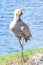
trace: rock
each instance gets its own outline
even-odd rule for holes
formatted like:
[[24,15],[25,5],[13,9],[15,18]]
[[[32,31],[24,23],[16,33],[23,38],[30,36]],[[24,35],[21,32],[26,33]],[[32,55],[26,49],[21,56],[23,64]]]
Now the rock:
[[28,61],[26,65],[43,65],[43,55],[42,54],[38,54],[34,56],[33,55],[32,60]]

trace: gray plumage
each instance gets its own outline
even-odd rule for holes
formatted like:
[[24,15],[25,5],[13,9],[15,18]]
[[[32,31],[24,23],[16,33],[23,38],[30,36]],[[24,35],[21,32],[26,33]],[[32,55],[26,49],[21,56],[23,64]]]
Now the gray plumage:
[[16,10],[15,10],[14,14],[14,18],[12,22],[10,23],[10,27],[11,31],[15,34],[18,39],[21,40],[23,38],[25,41],[30,40],[31,35],[30,30],[26,23],[25,23],[21,20],[21,16],[18,15],[18,10],[20,12],[22,11],[18,9]]

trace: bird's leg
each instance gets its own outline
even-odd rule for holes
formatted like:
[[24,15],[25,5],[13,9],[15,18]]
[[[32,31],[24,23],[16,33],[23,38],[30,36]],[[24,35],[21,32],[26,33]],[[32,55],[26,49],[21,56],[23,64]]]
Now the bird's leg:
[[20,47],[21,45],[22,54],[21,59],[22,65],[23,65],[24,60],[23,51],[23,45],[19,39]]
[[23,53],[23,48],[24,50],[23,45],[23,43],[24,39],[22,37],[22,57],[24,63],[25,61]]

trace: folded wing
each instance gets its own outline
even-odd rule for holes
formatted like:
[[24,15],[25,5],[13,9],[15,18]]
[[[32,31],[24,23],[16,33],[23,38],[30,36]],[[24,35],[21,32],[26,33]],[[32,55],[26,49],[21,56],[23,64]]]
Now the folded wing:
[[24,23],[23,27],[22,25],[21,28],[21,32],[23,33],[24,37],[22,37],[26,40],[24,41],[30,40],[31,35],[29,27]]

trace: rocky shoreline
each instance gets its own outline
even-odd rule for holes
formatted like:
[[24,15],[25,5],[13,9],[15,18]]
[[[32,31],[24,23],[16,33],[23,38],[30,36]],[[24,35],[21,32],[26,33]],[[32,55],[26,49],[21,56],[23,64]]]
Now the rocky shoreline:
[[26,65],[43,65],[43,54],[39,54],[41,53],[34,55],[32,58],[32,60],[28,61]]

